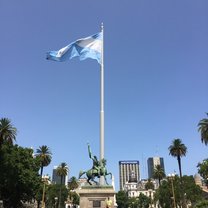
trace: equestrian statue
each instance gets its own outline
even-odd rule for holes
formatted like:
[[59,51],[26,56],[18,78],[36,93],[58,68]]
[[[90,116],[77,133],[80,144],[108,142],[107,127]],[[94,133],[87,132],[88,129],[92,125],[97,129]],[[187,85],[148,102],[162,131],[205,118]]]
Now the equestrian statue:
[[88,143],[88,151],[90,159],[92,159],[93,163],[93,165],[91,169],[86,171],[80,171],[79,176],[80,179],[82,175],[86,174],[87,178],[87,182],[91,185],[92,185],[91,181],[97,184],[99,183],[93,179],[97,178],[95,177],[100,178],[102,176],[104,176],[105,181],[107,185],[108,185],[106,177],[108,175],[110,175],[112,180],[112,173],[108,172],[107,173],[106,164],[106,160],[104,158],[99,161],[96,156],[92,156],[91,149],[90,150],[90,146]]

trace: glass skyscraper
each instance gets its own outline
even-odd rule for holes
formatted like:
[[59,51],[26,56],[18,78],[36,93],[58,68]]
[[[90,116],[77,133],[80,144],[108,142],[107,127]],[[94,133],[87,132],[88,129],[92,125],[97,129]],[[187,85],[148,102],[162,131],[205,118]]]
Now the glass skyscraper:
[[159,157],[150,157],[152,158],[148,158],[147,162],[148,168],[148,178],[153,178],[154,168],[158,165],[162,166],[161,167],[164,171],[165,172],[164,162],[163,158]]

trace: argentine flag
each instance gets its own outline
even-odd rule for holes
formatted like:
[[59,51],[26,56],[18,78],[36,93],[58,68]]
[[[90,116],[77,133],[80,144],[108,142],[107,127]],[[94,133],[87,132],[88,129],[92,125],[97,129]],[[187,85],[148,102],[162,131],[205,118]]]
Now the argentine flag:
[[98,33],[91,36],[77,40],[66,46],[57,51],[53,51],[47,52],[47,58],[48,60],[59,61],[65,61],[71,59],[75,57],[79,57],[80,60],[84,60],[88,58],[95,59],[97,60],[100,65],[101,63],[101,55],[103,36],[102,38],[102,33]]

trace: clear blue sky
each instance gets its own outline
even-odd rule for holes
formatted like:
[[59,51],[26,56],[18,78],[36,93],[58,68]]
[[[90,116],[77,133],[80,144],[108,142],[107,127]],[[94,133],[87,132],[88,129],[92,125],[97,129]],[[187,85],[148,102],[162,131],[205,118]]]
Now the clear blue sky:
[[147,0],[107,0],[103,1],[41,0],[30,1],[0,0],[0,78],[1,88],[0,117],[9,117],[18,130],[17,143],[22,146],[37,148],[42,145],[47,145],[53,153],[53,158],[50,166],[45,169],[44,173],[51,174],[53,166],[65,161],[68,165],[70,170],[70,176],[77,176],[81,169],[85,170],[91,167],[91,161],[88,156],[86,143],[90,142],[93,154],[99,155],[99,122],[100,100],[100,68],[98,62],[89,59],[81,62],[77,59],[62,63],[45,60],[45,53],[50,50],[57,50],[75,40],[99,32],[101,23],[104,22],[105,40],[105,130],[105,156],[109,170],[114,174],[117,188],[119,183],[118,160],[140,160],[141,178],[147,177],[146,161],[148,157],[159,156],[164,158],[166,173],[178,172],[178,167],[176,159],[169,156],[168,148],[174,138],[181,138],[188,149],[187,156],[182,159],[182,172],[189,175],[197,173],[197,163],[208,157],[208,147],[201,143],[197,127],[198,121],[206,116],[208,101],[208,0],[159,0],[155,1]]

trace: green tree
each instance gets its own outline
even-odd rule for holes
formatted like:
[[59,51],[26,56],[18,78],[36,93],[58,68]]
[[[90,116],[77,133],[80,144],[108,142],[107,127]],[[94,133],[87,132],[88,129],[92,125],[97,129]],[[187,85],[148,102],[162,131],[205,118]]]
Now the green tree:
[[150,202],[151,204],[151,199],[143,194],[141,193],[138,198],[138,208],[149,208]]
[[207,208],[208,206],[208,200],[204,200],[197,202],[197,204],[193,207],[196,208]]
[[185,192],[185,201],[188,202],[192,202],[190,203],[194,204],[202,199],[202,192],[201,188],[197,185],[195,183],[194,177],[192,176],[185,176],[187,175],[183,176],[183,184]]
[[119,208],[128,208],[128,197],[126,192],[124,191],[118,191],[118,193],[116,195],[116,200],[118,207]]
[[[160,187],[156,190],[155,197],[155,202],[157,202],[158,201],[161,208],[169,208],[173,206],[173,194],[172,187],[174,190],[174,195],[176,203],[176,205],[180,207],[183,203],[184,197],[183,193],[184,194],[181,190],[181,181],[179,177],[175,176],[172,182],[170,178],[167,178],[167,180],[163,180]],[[185,203],[190,202],[193,204],[200,200],[201,200],[202,195],[202,191],[199,186],[196,185],[193,176],[183,176],[182,179],[185,192]]]
[[79,205],[80,198],[78,194],[74,191],[70,190],[69,193],[69,198],[73,205],[73,206],[78,205]]
[[145,188],[146,190],[153,189],[154,189],[154,185],[152,181],[150,180],[152,179],[148,179],[147,183],[145,184]]
[[207,188],[208,186],[208,159],[204,159],[201,163],[198,163],[197,168],[198,168],[198,172],[200,175],[204,180],[204,183],[205,181]]
[[13,208],[13,207],[17,208],[22,207],[22,203],[31,201],[35,198],[35,194],[39,188],[41,183],[41,179],[38,173],[39,166],[37,158],[33,158],[33,151],[29,148],[23,148],[17,145],[11,146],[13,145],[3,144],[0,150],[0,156],[1,154],[0,161],[0,197],[3,201],[4,207],[7,208]]
[[17,140],[16,139],[17,129],[12,125],[11,121],[7,118],[3,118],[1,119],[0,120],[0,149],[1,149],[2,144],[6,142],[6,143],[13,144],[13,141]]
[[68,185],[69,190],[73,190],[77,189],[79,185],[78,184],[76,177],[75,178],[74,176],[70,178]]
[[63,207],[63,204],[61,204],[62,200],[61,199],[62,195],[62,191],[63,181],[64,177],[66,176],[68,172],[68,168],[66,163],[62,162],[57,168],[57,175],[61,177],[61,183],[59,197],[59,208]]
[[[56,197],[57,199],[59,195],[60,187],[63,185],[59,184],[52,184],[47,187],[46,196],[46,206],[47,208],[51,208],[56,206],[57,208],[57,206],[56,202],[57,204]],[[67,199],[68,195],[68,191],[66,187],[64,185],[62,188],[62,191],[61,204],[65,204],[64,203]]]
[[[208,143],[208,118],[204,118],[200,120],[198,124],[198,131],[199,131],[201,135],[201,140],[203,144],[203,141],[206,146]],[[207,114],[208,116],[208,113]]]
[[51,153],[49,147],[45,146],[47,145],[43,145],[39,147],[40,148],[36,150],[36,157],[39,159],[40,163],[40,174],[42,178],[43,171],[43,167],[45,167],[49,165],[51,161],[52,157],[51,155],[53,154]]
[[77,189],[79,185],[78,184],[76,177],[72,176],[74,177],[71,177],[68,183],[69,194],[69,198],[73,205],[79,205],[79,196],[76,192],[75,190]]
[[158,179],[159,183],[159,185],[161,185],[161,181],[164,177],[165,178],[166,175],[165,174],[164,170],[160,165],[156,165],[155,169],[154,167],[153,177],[154,179]]
[[134,197],[130,197],[128,200],[128,207],[133,208],[139,207],[138,206],[138,198]]
[[167,180],[163,180],[161,184],[157,190],[156,191],[154,199],[155,202],[158,202],[161,208],[168,208],[172,207],[171,204],[171,196],[172,196],[170,184]]
[[181,159],[182,156],[186,156],[187,150],[187,146],[186,148],[185,144],[182,143],[181,139],[177,139],[179,138],[175,139],[174,139],[168,149],[169,149],[169,154],[172,156],[177,158],[179,168],[180,178],[182,177]]

